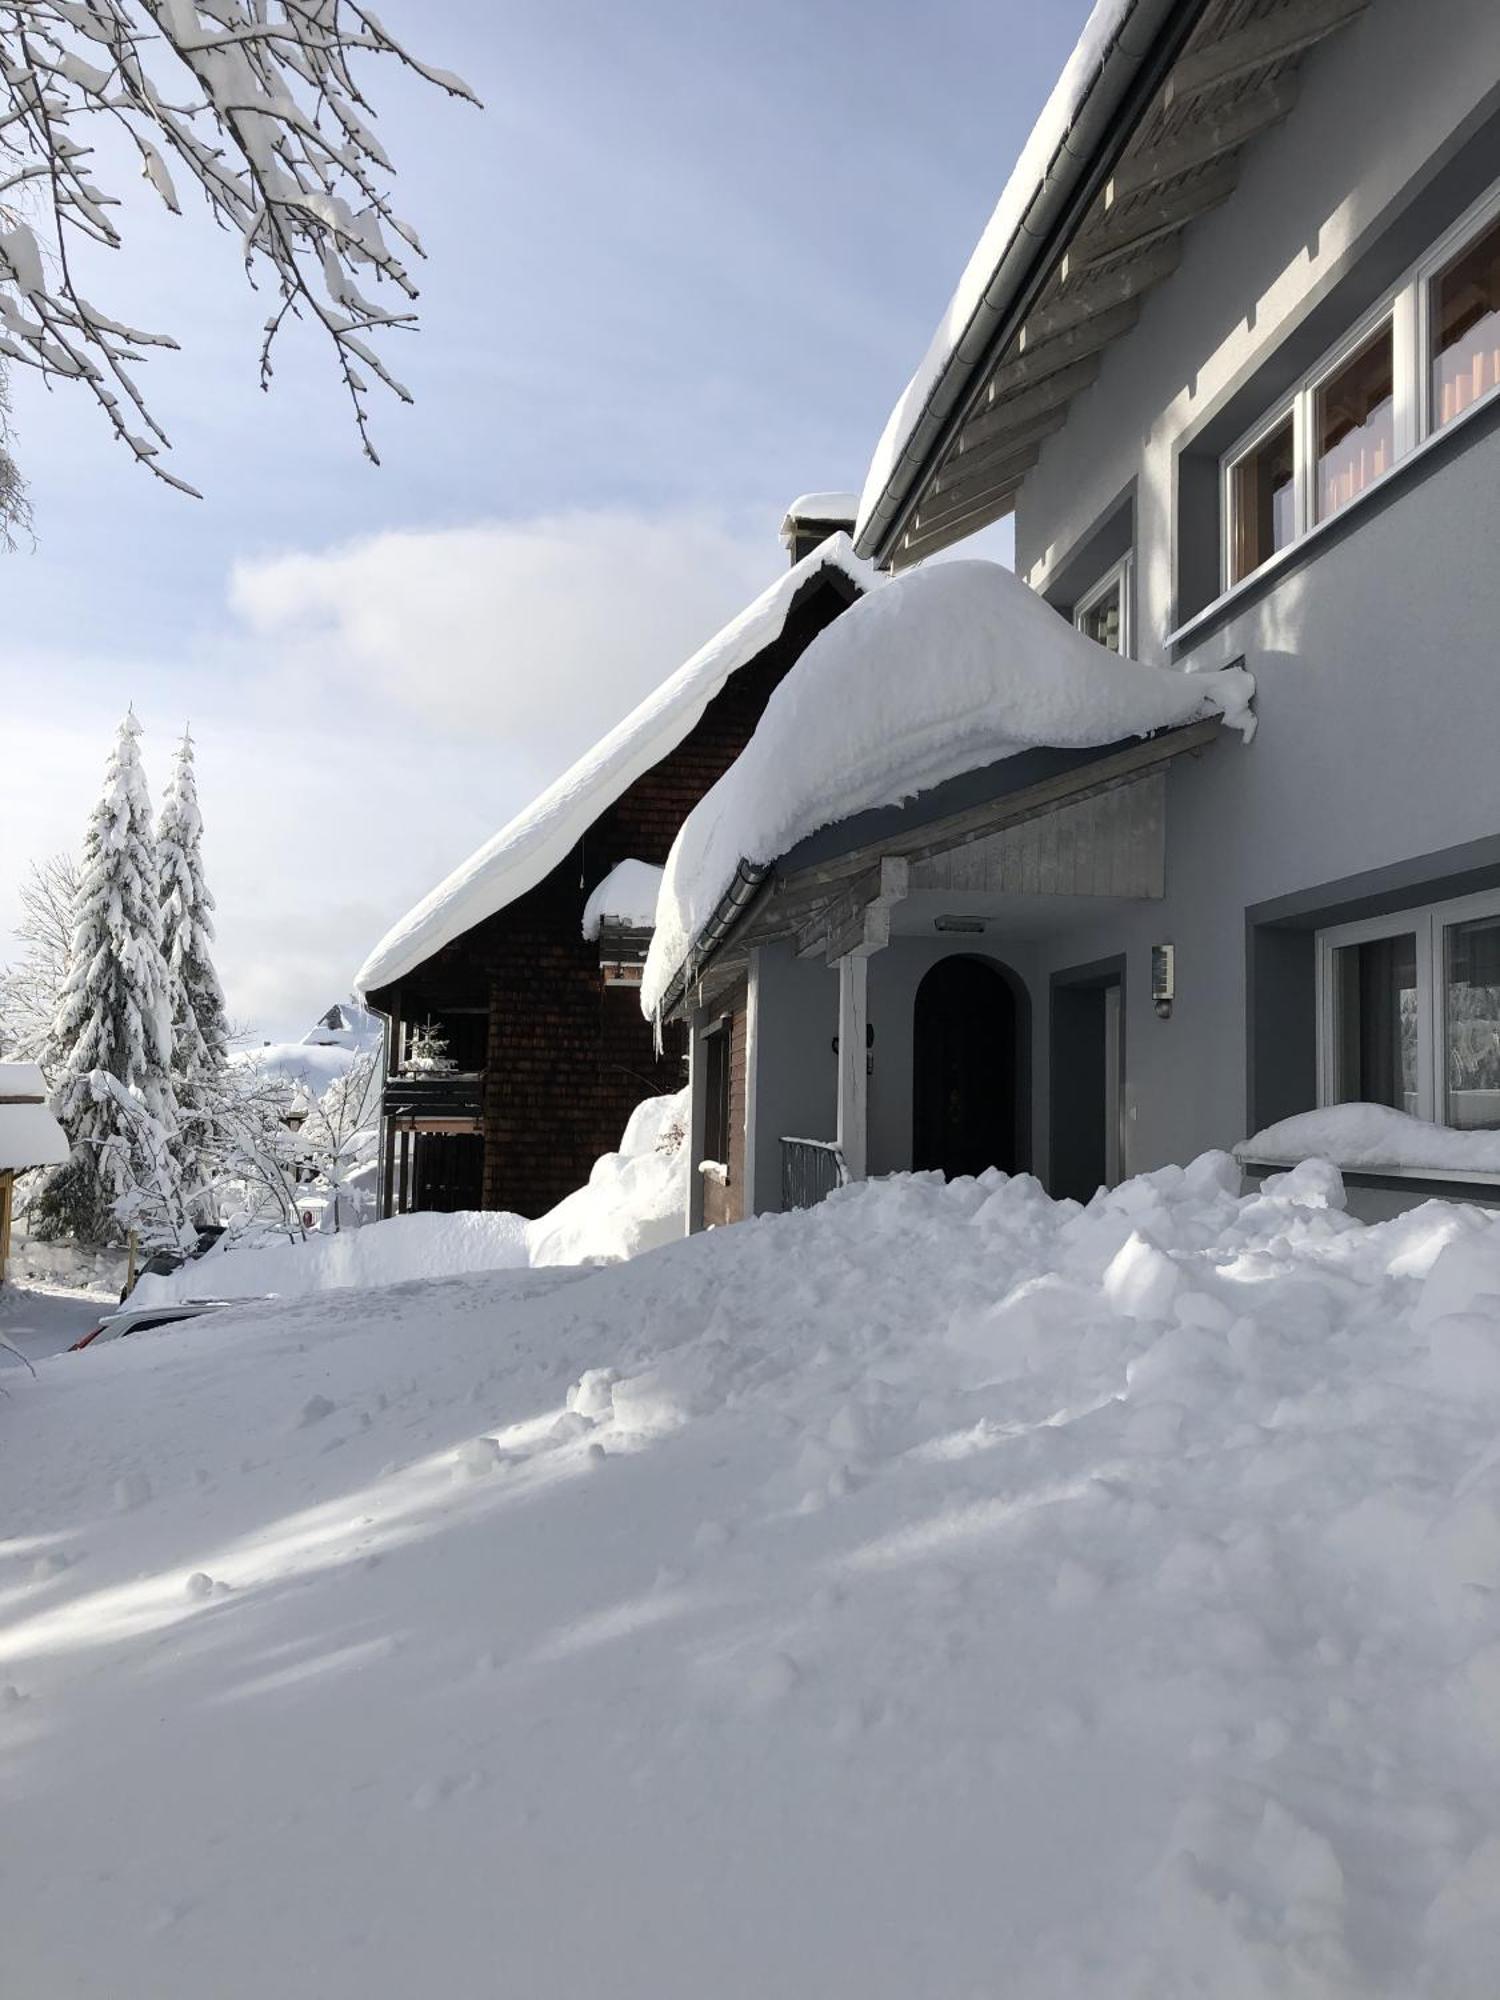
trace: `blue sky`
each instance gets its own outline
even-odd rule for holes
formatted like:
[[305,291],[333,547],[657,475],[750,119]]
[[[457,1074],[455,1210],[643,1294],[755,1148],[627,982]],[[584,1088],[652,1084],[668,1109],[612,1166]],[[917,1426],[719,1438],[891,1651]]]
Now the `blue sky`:
[[399,173],[399,205],[425,241],[421,333],[390,343],[416,405],[374,404],[381,469],[363,463],[329,361],[311,338],[286,343],[269,398],[255,384],[260,302],[245,290],[231,243],[194,211],[175,221],[141,199],[127,210],[127,252],[90,273],[90,289],[115,315],[173,331],[184,348],[143,371],[152,403],[203,502],[182,500],[132,466],[79,396],[13,380],[18,455],[30,482],[38,544],[4,560],[6,786],[0,800],[0,960],[9,954],[15,883],[26,861],[78,840],[118,714],[134,700],[158,783],[183,720],[194,722],[225,981],[235,1016],[268,1036],[298,1031],[335,996],[386,925],[764,584],[783,560],[774,533],[786,500],[805,488],[857,486],[886,413],[913,367],[1087,10],[1083,0],[940,0],[923,8],[762,0],[745,7],[387,0],[383,18],[429,60],[461,71],[486,101],[481,113],[378,69],[367,84]]

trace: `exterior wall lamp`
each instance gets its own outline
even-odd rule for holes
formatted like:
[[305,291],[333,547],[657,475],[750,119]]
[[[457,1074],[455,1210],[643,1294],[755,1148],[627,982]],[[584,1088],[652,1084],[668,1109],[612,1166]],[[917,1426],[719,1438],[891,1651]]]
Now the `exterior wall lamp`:
[[1161,943],[1151,947],[1151,992],[1156,1015],[1165,1020],[1171,1017],[1175,996],[1175,944]]

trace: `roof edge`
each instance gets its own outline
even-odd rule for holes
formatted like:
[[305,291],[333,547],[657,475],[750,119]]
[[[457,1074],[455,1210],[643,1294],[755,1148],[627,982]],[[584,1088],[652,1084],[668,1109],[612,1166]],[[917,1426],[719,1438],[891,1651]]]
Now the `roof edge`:
[[[891,437],[899,439],[873,493],[868,478],[853,539],[856,552],[884,568],[915,505],[921,476],[941,454],[1083,220],[1086,211],[1126,145],[1210,0],[1126,0],[1126,9],[1047,162],[1040,171],[977,301],[945,354],[939,353],[943,332],[941,324],[925,359],[893,410],[872,461],[872,476]],[[906,420],[903,406],[929,365],[935,370],[915,416]],[[947,314],[959,303],[964,287],[962,279]],[[1032,136],[1040,130],[1052,105],[1050,99]],[[1008,183],[999,206],[1011,198]]]

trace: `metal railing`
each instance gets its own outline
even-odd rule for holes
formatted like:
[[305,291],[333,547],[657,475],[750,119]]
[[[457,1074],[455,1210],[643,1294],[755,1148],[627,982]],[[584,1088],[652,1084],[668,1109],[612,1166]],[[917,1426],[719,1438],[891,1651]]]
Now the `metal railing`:
[[781,1140],[781,1190],[783,1210],[814,1207],[836,1188],[848,1184],[849,1176],[843,1156],[836,1143],[784,1136]]

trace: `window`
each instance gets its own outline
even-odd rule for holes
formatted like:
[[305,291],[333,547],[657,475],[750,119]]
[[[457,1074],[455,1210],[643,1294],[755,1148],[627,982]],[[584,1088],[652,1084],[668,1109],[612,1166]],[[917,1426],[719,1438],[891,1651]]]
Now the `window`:
[[1078,601],[1073,614],[1075,627],[1087,637],[1108,650],[1121,654],[1132,652],[1131,605],[1132,558],[1128,553],[1111,567],[1099,581]]
[[1267,434],[1232,463],[1230,470],[1230,518],[1232,523],[1229,582],[1236,583],[1261,566],[1275,552],[1289,543],[1295,536],[1295,473],[1293,417],[1289,411]]
[[1333,518],[1377,484],[1409,449],[1441,431],[1500,390],[1500,188],[1497,184],[1294,389],[1291,397],[1228,453],[1222,463],[1223,544],[1221,570],[1224,587],[1237,585],[1318,523]]
[[1500,1129],[1500,891],[1324,931],[1318,937],[1319,1103],[1367,1102],[1383,1104],[1456,1129]]
[[1314,391],[1314,417],[1316,444],[1316,518],[1323,519],[1337,512],[1389,470],[1394,460],[1395,432],[1393,346],[1392,326],[1388,321],[1320,383]]
[[1496,220],[1432,278],[1429,290],[1431,362],[1431,426],[1435,430],[1446,426],[1500,384],[1500,222]]
[[705,1068],[704,1123],[703,1156],[706,1161],[727,1165],[729,1154],[730,1120],[730,1070],[731,1038],[727,1019],[703,1036],[701,1043]]

